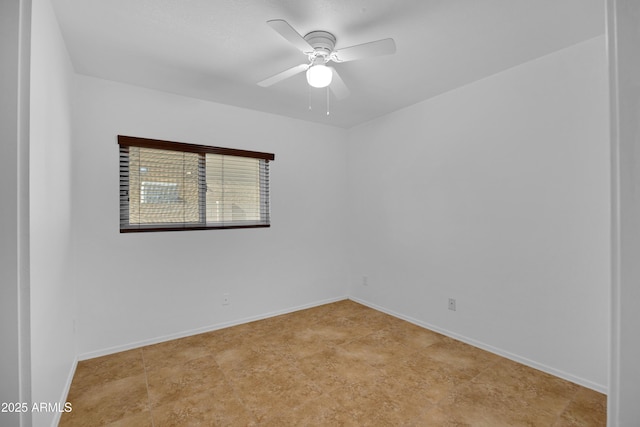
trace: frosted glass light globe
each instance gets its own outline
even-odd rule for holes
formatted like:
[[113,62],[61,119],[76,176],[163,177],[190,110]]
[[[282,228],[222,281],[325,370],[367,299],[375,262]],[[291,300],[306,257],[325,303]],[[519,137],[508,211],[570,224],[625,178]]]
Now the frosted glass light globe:
[[331,69],[325,65],[321,64],[311,66],[306,73],[307,80],[310,86],[318,88],[322,88],[327,86],[331,83],[333,74]]

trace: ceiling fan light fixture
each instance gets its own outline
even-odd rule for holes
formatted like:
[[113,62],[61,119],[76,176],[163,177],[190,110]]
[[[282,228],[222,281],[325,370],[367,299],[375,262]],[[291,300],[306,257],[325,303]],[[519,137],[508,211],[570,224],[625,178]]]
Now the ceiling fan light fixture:
[[333,74],[331,68],[330,68],[323,64],[317,64],[310,66],[306,73],[307,80],[309,85],[316,88],[322,88],[327,87],[331,83]]

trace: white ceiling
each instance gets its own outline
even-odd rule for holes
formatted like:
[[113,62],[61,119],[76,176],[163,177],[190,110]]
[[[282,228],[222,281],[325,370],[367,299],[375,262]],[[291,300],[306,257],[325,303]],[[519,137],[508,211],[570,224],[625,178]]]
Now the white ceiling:
[[[162,0],[52,0],[75,70],[79,73],[227,104],[348,128],[579,42],[604,34],[604,0]],[[302,35],[314,30],[327,30],[337,37],[336,49],[389,37],[396,41],[397,54],[334,65],[352,92],[345,100],[330,99],[330,115],[326,116],[326,89],[308,89],[304,73],[267,88],[257,86],[257,82],[306,61],[306,57],[265,23],[272,19],[285,19]]]

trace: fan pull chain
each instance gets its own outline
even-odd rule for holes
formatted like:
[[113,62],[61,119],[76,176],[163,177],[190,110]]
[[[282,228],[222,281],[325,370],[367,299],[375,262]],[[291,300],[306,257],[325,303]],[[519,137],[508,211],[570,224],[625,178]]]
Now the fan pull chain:
[[326,106],[326,115],[329,116],[330,114],[330,97],[329,88],[327,85],[326,90],[327,97]]
[[311,89],[310,85],[307,85],[308,91],[308,107],[309,111],[312,111],[312,105],[311,98],[312,94],[311,93]]

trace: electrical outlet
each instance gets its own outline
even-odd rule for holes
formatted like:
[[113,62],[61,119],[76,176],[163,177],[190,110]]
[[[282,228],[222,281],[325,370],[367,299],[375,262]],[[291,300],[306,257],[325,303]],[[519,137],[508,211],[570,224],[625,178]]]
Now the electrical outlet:
[[362,276],[362,285],[364,286],[368,286],[368,276]]
[[222,305],[229,305],[230,303],[230,297],[229,293],[225,293],[224,295],[223,293]]
[[452,298],[449,298],[448,303],[448,309],[452,311],[456,311],[456,300]]

